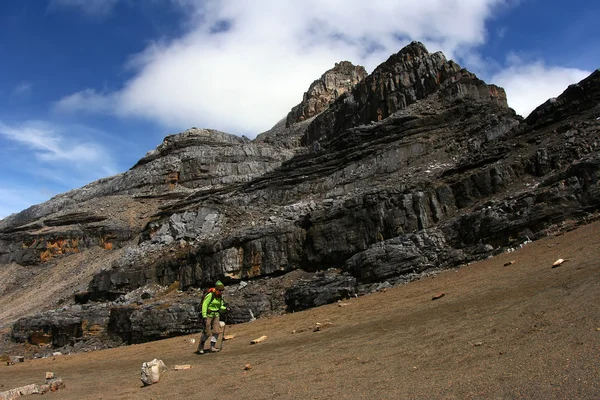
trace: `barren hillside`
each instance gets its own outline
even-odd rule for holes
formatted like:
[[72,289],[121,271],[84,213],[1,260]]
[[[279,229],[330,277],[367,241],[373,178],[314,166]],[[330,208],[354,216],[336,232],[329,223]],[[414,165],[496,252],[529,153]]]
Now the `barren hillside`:
[[[547,237],[526,245],[521,249],[405,285],[309,310],[227,327],[226,334],[235,334],[235,338],[225,342],[221,353],[196,356],[193,335],[100,351],[32,360],[11,366],[0,366],[0,390],[43,381],[46,371],[53,371],[66,382],[66,389],[46,395],[50,399],[163,399],[196,398],[243,399],[480,399],[596,399],[600,397],[600,316],[597,306],[600,300],[600,221],[573,230]],[[141,388],[140,365],[155,358],[162,359],[170,369],[158,385]],[[192,369],[180,371],[171,369],[175,364],[192,364]],[[265,334],[268,340],[253,346],[249,341]],[[567,261],[555,268],[551,266],[560,257]],[[319,331],[313,331],[318,322],[323,328]],[[431,299],[442,293],[446,295],[436,300]],[[244,371],[246,363],[253,368]]]

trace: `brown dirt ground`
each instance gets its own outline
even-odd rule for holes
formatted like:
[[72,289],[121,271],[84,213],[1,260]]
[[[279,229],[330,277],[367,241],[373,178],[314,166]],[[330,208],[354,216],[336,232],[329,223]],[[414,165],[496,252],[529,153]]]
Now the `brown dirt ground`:
[[[12,366],[0,366],[0,391],[32,383],[43,383],[46,371],[53,371],[66,382],[66,389],[46,395],[48,399],[168,399],[191,398],[244,399],[599,399],[600,393],[600,221],[559,236],[548,238],[526,245],[523,249],[382,292],[310,310],[228,327],[226,334],[235,334],[235,338],[225,342],[222,353],[197,356],[189,340],[197,335],[95,352],[28,361]],[[177,364],[191,364],[193,369],[180,371],[169,370],[158,384],[141,388],[140,365],[155,358],[162,359],[169,368]],[[248,342],[262,335],[269,336],[264,342],[252,346]],[[333,324],[318,332],[312,330],[317,322]],[[551,268],[557,258],[568,259],[561,267]],[[431,298],[442,291],[447,295],[435,301]],[[253,369],[242,370],[249,363]]]

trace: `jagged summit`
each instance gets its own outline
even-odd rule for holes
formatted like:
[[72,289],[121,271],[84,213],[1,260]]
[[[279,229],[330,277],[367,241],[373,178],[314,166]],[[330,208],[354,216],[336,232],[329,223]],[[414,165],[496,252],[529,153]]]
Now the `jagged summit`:
[[314,81],[310,86],[307,92],[305,92],[301,103],[292,108],[286,119],[286,127],[310,118],[320,113],[329,107],[329,105],[344,93],[352,89],[352,87],[365,78],[368,74],[364,67],[354,65],[348,61],[342,61],[339,63],[335,63],[335,67],[325,72],[319,79]]
[[349,128],[382,120],[418,101],[425,100],[431,95],[443,89],[445,98],[470,98],[478,101],[491,102],[505,108],[508,107],[505,90],[495,85],[489,85],[480,80],[476,76],[453,61],[448,61],[442,52],[430,53],[423,43],[414,41],[392,55],[368,76],[364,68],[345,61],[339,63],[313,83],[303,97],[302,102],[293,108],[285,119],[281,120],[270,130],[258,136],[257,141],[280,145],[290,148],[308,146],[324,137],[330,136]]
[[453,61],[448,61],[442,52],[430,53],[421,42],[412,42],[381,64],[368,76],[321,114],[311,123],[302,139],[302,144],[308,145],[324,137],[329,137],[352,127],[382,120],[418,101],[423,100],[443,88],[447,97],[468,97],[478,101],[492,102],[507,109],[506,94],[502,88],[494,85],[488,85]]
[[315,116],[327,109],[334,101],[349,90],[368,75],[364,67],[355,65],[348,61],[340,61],[331,69],[327,71],[318,79],[313,82],[304,94],[301,102],[292,108],[288,115],[277,123],[269,130],[257,136],[256,141],[275,144],[290,148],[296,148],[300,146],[300,139],[304,134],[308,126]]

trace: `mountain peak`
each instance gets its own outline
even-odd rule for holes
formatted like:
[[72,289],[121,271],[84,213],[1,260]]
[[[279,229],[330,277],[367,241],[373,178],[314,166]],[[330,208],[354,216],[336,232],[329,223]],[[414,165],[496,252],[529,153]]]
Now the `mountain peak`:
[[336,64],[333,68],[327,71],[318,79],[313,82],[304,94],[302,102],[293,108],[288,114],[286,121],[287,127],[310,118],[322,112],[341,95],[349,90],[368,75],[364,67],[355,65],[348,61],[342,61]]

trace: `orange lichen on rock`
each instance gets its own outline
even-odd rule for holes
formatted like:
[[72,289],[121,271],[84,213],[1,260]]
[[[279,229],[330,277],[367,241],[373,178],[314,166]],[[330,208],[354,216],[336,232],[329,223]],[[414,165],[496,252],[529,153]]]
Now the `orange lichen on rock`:
[[262,254],[259,252],[253,252],[252,255],[252,265],[248,271],[247,272],[248,276],[251,277],[259,276],[261,272],[262,258]]
[[109,234],[107,235],[100,236],[102,237],[100,239],[101,243],[101,247],[102,247],[106,250],[112,250],[113,248],[113,244],[110,240],[115,238],[115,235]]
[[167,174],[167,178],[166,179],[167,183],[169,183],[169,189],[173,189],[176,187],[175,186],[179,180],[180,176],[178,171],[174,171],[176,172],[171,172]]
[[70,254],[79,252],[79,239],[75,238],[76,239],[61,239],[46,241],[45,244],[45,249],[41,251],[40,256],[40,262],[46,262],[56,256]]
[[259,252],[253,252],[252,255],[252,265],[249,271],[248,272],[248,276],[252,277],[260,275],[262,262],[262,254]]
[[91,337],[95,337],[105,332],[105,327],[99,324],[90,324],[88,320],[84,320],[81,322],[81,326],[84,336]]

